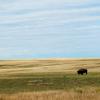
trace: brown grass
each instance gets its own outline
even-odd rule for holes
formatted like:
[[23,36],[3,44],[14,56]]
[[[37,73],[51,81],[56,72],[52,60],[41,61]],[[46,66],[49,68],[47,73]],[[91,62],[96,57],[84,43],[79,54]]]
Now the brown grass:
[[80,67],[89,68],[87,69],[91,72],[100,72],[100,59],[39,59],[41,60],[37,59],[32,59],[34,60],[17,60],[5,61],[7,60],[3,61],[0,61],[0,76],[3,75],[8,74],[6,75],[12,74],[16,74],[31,73],[37,73],[41,72],[39,73],[44,72],[42,73],[46,72],[48,73],[49,72],[66,72],[68,73],[73,72],[75,73],[77,69],[82,68]]
[[0,100],[100,100],[100,94],[95,91],[79,91],[75,92],[71,91],[72,92],[62,91],[49,91],[47,92],[36,92],[24,93],[10,94],[1,94],[0,96]]
[[[80,67],[88,68],[89,72],[100,72],[100,59],[50,59],[46,60],[44,59],[42,60],[38,60],[16,61],[0,61],[0,79],[6,78],[12,78],[8,76],[11,75],[18,75],[22,74],[22,75],[30,73],[29,74],[44,72],[42,73],[62,72],[71,73],[69,72],[75,73],[77,69],[82,68]],[[36,92],[28,92],[12,94],[0,94],[0,100],[100,100],[100,92],[99,92],[94,89],[85,90],[77,89],[76,91],[70,90],[72,91],[54,91]],[[8,85],[7,85],[8,87],[10,86]]]

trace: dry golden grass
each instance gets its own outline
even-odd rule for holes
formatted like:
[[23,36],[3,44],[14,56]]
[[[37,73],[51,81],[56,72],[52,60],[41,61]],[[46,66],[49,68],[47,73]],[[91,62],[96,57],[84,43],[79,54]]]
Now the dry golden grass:
[[91,91],[90,90],[88,91],[71,92],[61,91],[57,91],[43,92],[36,92],[24,93],[10,94],[6,95],[8,94],[1,94],[0,96],[0,100],[100,100],[100,94],[95,91]]
[[66,73],[71,72],[76,72],[76,70],[82,67],[87,68],[89,68],[87,69],[91,72],[100,72],[100,59],[39,59],[41,60],[36,59],[34,60],[21,60],[17,61],[19,60],[7,61],[0,61],[0,75],[5,74],[16,74],[31,73],[48,72],[46,73],[51,72],[68,72]]
[[[14,80],[10,80],[11,79],[13,78],[15,79],[16,77],[20,79],[20,77],[20,75],[23,75],[22,79],[24,80],[24,78],[28,78],[31,77],[26,75],[36,73],[41,73],[41,72],[45,73],[60,72],[73,73],[75,72],[76,74],[76,70],[82,67],[87,68],[88,68],[89,72],[100,72],[100,59],[46,59],[48,60],[43,59],[41,60],[30,60],[10,61],[0,61],[0,73],[1,85],[2,83],[1,90],[5,87],[2,87],[3,86],[7,87],[8,88],[11,84],[9,82],[13,83],[14,82],[12,81],[17,82],[15,83],[19,85],[13,85],[17,87],[19,86],[20,88],[19,80],[18,81]],[[85,90],[78,89],[75,91],[54,91],[36,92],[27,92],[23,93],[7,94],[0,94],[0,100],[100,100],[100,92],[98,92],[94,89],[89,89],[87,91],[85,87]],[[90,77],[90,81],[88,80],[88,83],[90,83],[92,79],[93,84],[96,78],[95,77],[93,81],[92,75],[86,77],[89,77]],[[6,80],[1,80],[3,79],[7,79],[5,78],[10,79],[7,81],[9,81],[8,84],[4,84],[2,81],[4,81],[6,83]],[[23,84],[22,85],[23,87],[27,83],[27,80],[26,80],[24,84],[23,81],[20,80],[20,83],[23,83]],[[73,75],[69,77],[66,77],[70,80],[74,78]],[[98,80],[97,82],[97,86],[95,82],[95,84],[97,88],[99,87],[98,83],[100,82]],[[84,78],[83,76],[83,80],[86,78],[85,76]],[[68,86],[70,85],[67,82]],[[79,82],[82,81],[81,79]],[[85,81],[86,83],[87,81],[87,80]],[[98,76],[99,78],[99,73]],[[69,78],[72,77],[71,79]],[[17,76],[18,74],[19,76]],[[25,74],[26,76],[24,76]],[[98,77],[97,79],[99,79]],[[88,88],[88,86],[86,87]],[[76,84],[75,85],[76,87]]]

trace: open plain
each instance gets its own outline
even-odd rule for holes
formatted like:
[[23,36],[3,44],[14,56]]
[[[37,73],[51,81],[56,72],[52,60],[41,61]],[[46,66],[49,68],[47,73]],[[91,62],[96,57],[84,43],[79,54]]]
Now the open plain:
[[[0,63],[0,100],[67,100],[100,100],[100,95],[99,97],[100,91],[100,59],[35,59],[31,60],[16,60],[10,61],[1,60]],[[77,70],[81,68],[87,68],[88,70],[88,75],[77,75]]]

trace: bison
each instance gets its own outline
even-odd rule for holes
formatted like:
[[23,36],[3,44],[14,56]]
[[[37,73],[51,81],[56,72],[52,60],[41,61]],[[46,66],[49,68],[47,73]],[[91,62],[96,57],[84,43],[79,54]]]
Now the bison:
[[82,68],[78,70],[77,73],[79,75],[83,75],[84,73],[87,74],[88,73],[87,69]]

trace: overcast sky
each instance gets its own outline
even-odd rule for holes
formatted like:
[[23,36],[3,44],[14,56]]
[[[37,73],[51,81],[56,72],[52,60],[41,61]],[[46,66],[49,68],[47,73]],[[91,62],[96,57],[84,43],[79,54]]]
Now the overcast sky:
[[0,0],[0,59],[16,59],[47,58],[58,57],[58,58],[62,57],[63,58],[68,57],[66,58],[77,57],[81,58],[84,57],[100,57],[100,1],[98,0]]

